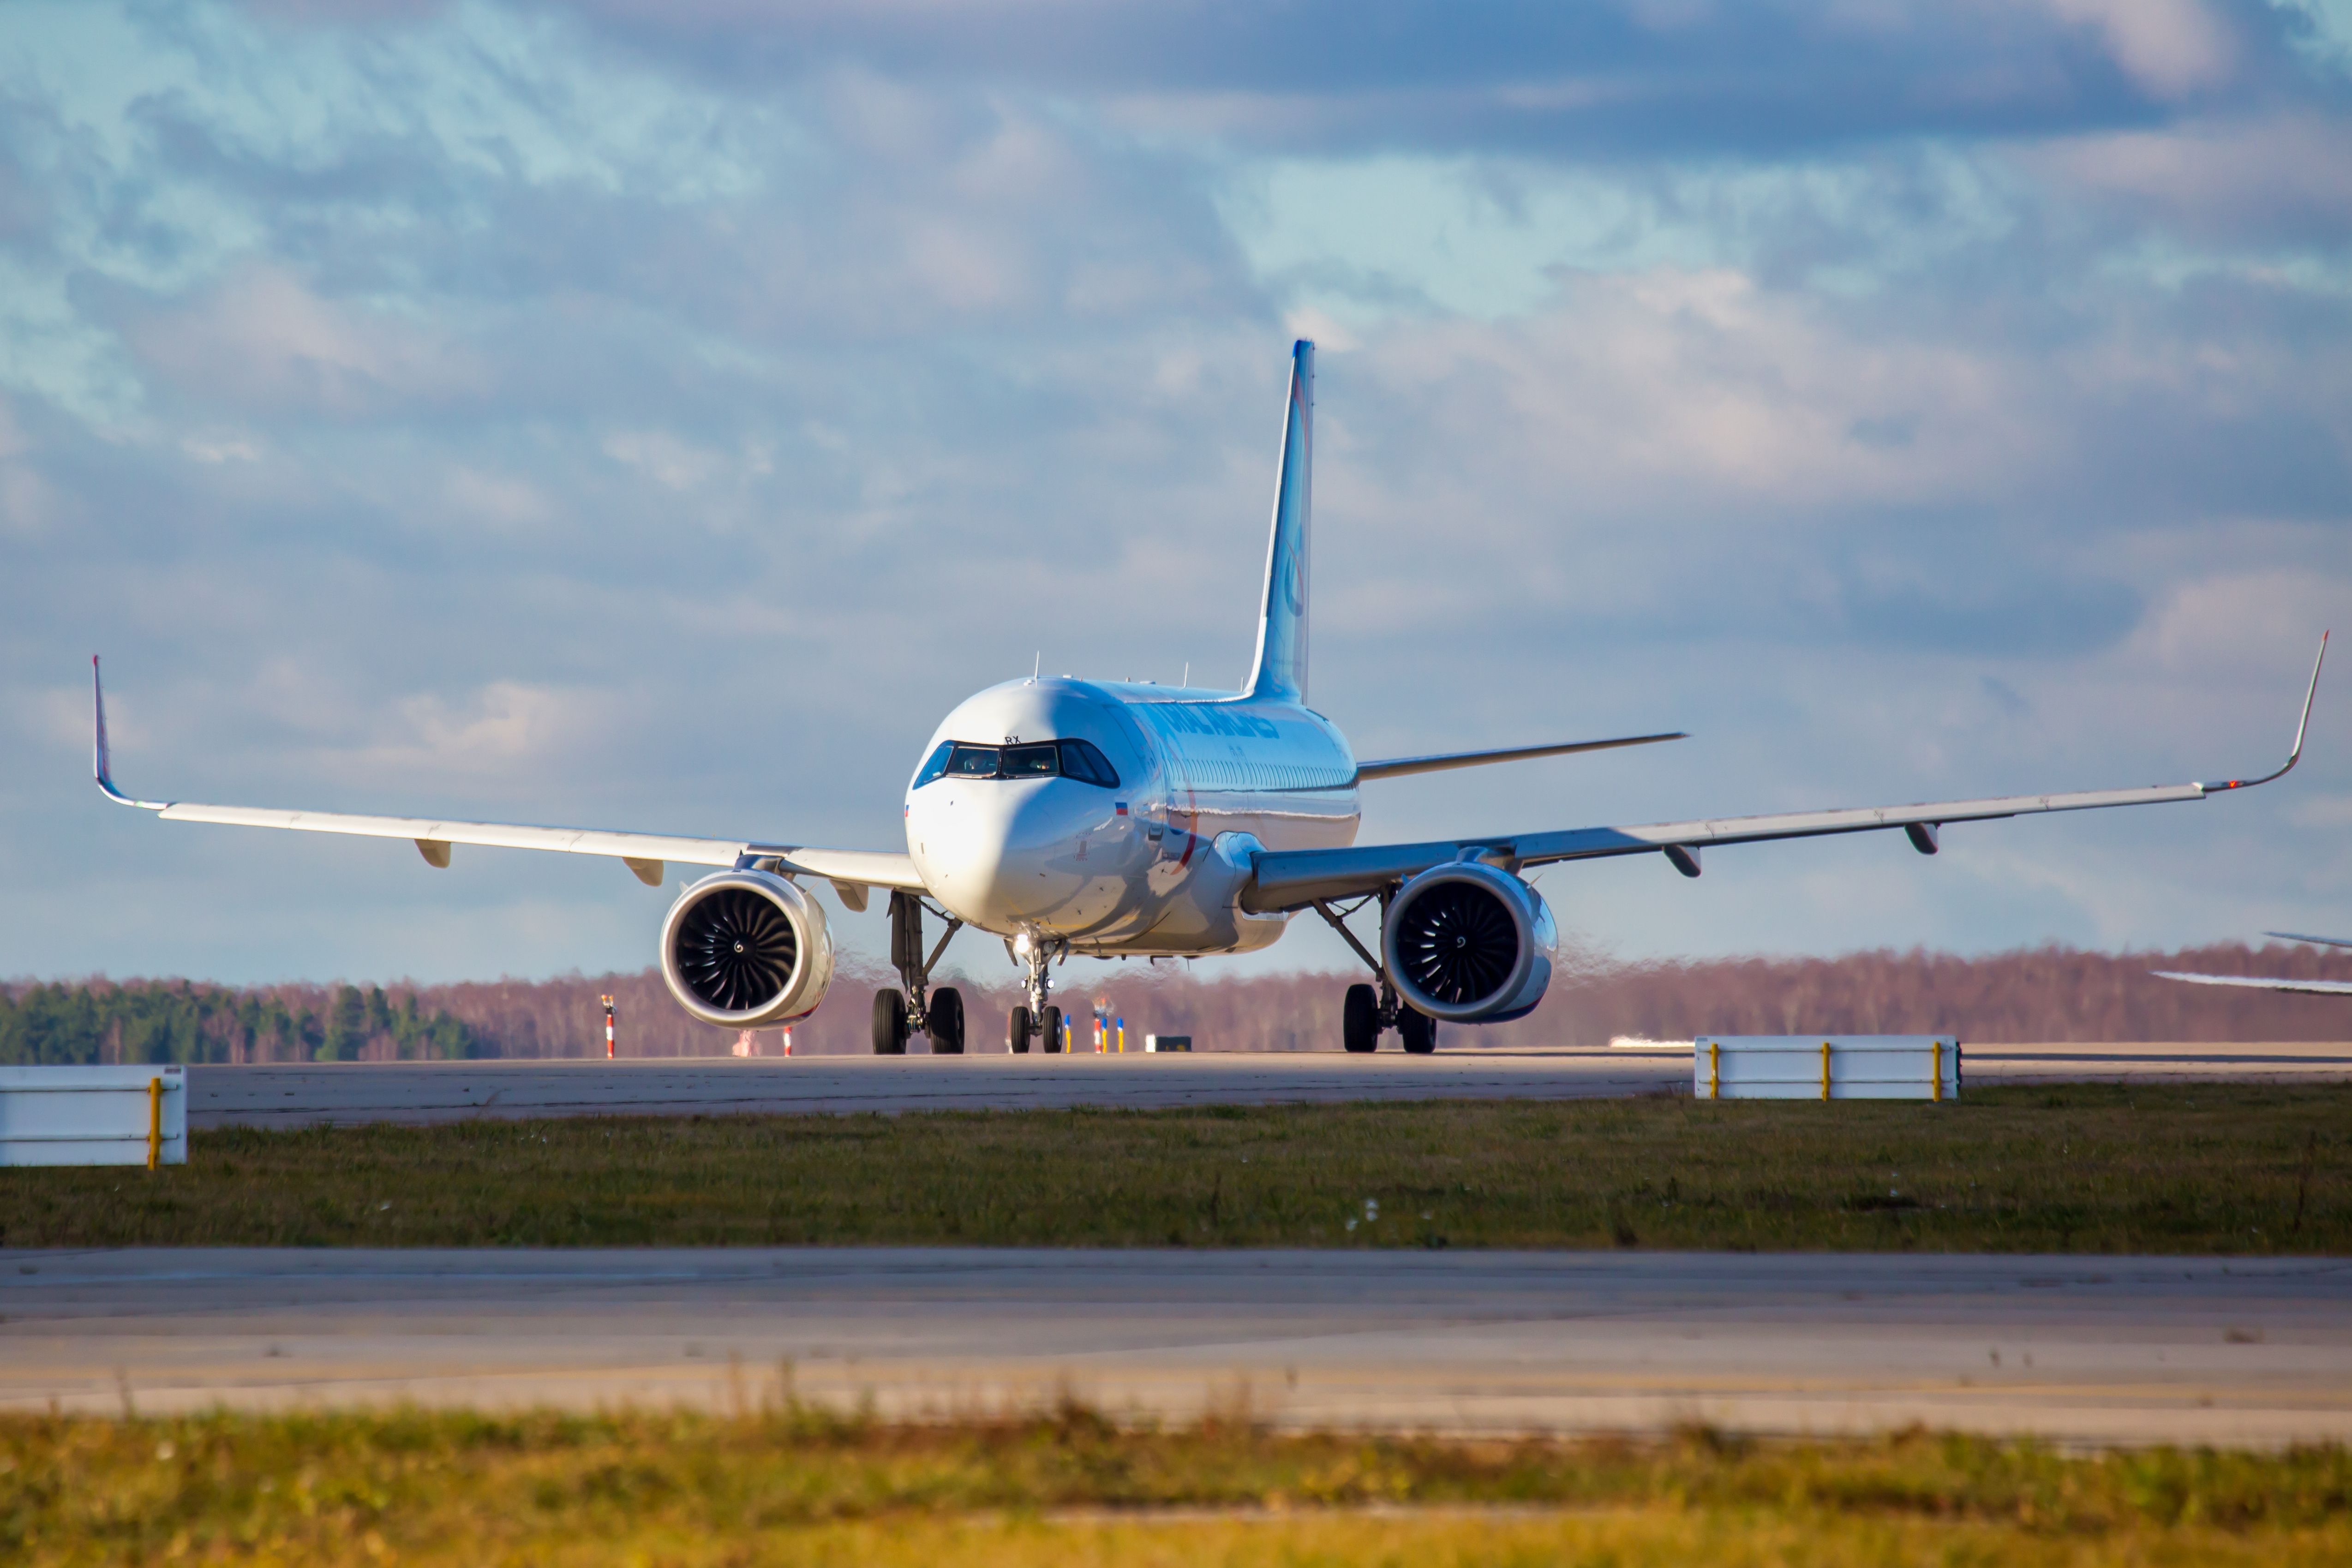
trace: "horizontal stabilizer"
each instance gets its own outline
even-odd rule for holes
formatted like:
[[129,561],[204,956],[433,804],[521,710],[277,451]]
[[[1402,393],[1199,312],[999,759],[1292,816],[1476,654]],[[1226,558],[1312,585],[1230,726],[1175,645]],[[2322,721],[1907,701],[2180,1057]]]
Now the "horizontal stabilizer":
[[2352,948],[2352,940],[2281,931],[2265,931],[2264,935],[2280,940],[2326,946],[2343,948]]
[[1385,759],[1359,764],[1356,777],[1360,782],[1504,763],[1616,749],[1688,738],[1686,732],[1674,731],[1601,740]]

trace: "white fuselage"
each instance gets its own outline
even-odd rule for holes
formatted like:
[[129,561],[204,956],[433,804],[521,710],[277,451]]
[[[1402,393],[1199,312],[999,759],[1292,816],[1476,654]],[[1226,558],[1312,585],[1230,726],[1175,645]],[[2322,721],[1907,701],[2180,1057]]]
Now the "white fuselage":
[[[904,803],[908,848],[930,894],[955,917],[984,930],[1091,953],[1187,954],[1249,951],[1281,936],[1287,916],[1251,914],[1236,907],[1252,849],[1321,848],[1352,844],[1360,822],[1355,759],[1341,733],[1324,717],[1298,704],[1152,685],[1042,679],[1001,684],[967,699],[936,730]],[[1117,774],[1115,786],[1086,780],[1086,762],[1053,776],[925,776],[926,769],[962,742],[969,765],[986,766],[985,751],[1069,740],[1088,742]]]

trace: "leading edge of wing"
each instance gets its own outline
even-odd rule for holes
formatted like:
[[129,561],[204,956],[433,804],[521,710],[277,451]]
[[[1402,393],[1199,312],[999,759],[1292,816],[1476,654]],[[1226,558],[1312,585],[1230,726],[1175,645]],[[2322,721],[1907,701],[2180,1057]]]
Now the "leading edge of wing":
[[1472,858],[1511,868],[1655,851],[1670,852],[1685,874],[1697,875],[1696,850],[1716,846],[1896,828],[1909,829],[1922,852],[1936,851],[1935,829],[1947,823],[2194,799],[2273,782],[2298,763],[2328,638],[2323,635],[2289,754],[2282,766],[2260,777],[2241,780],[1798,813],[1327,849],[1259,852],[1240,902],[1252,912],[1275,912],[1372,891],[1450,860]]
[[2352,981],[2300,980],[2273,978],[2216,975],[2173,972],[2149,972],[2158,977],[2195,984],[2262,989],[2281,992],[2317,994],[2352,994]]
[[781,871],[819,876],[839,882],[912,889],[924,887],[909,856],[902,852],[840,850],[754,842],[543,826],[400,817],[139,800],[118,788],[113,780],[98,658],[93,657],[94,772],[98,786],[111,801],[155,812],[161,819],[414,840],[433,865],[447,865],[447,847],[456,844],[604,856],[628,861],[646,880],[658,881],[657,862],[731,867],[744,860],[773,860]]
[[775,860],[778,870],[865,885],[919,889],[924,887],[910,858],[902,852],[844,850],[756,842],[545,826],[365,816],[173,802],[156,808],[162,819],[419,841],[419,845],[461,845],[593,855],[638,861],[730,867],[743,861]]
[[1376,888],[1445,862],[1466,858],[1518,867],[1633,854],[1877,830],[2063,811],[2203,798],[2210,785],[2192,784],[2125,790],[2009,797],[1533,833],[1514,836],[1338,849],[1262,852],[1256,858],[1256,876],[1243,902],[1255,911],[1293,908]]
[[1601,740],[1384,759],[1360,763],[1355,779],[1361,782],[1496,763],[1572,754],[1649,744],[1687,738],[1687,732],[1675,731]]

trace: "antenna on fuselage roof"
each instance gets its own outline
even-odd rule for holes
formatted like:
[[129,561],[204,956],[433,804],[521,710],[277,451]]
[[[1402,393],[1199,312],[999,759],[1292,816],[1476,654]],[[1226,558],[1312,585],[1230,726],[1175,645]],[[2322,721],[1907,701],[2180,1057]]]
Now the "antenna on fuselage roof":
[[1032,682],[1034,683],[1041,677],[1042,664],[1042,650],[1038,650],[1033,659],[1033,672]]
[[1189,689],[1189,660],[1183,665],[1183,675],[1179,685]]

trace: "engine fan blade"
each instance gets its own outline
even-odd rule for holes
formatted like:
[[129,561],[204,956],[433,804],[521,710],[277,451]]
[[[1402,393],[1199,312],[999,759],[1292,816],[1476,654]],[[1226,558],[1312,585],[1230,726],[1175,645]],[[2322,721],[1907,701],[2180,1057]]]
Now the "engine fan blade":
[[1517,931],[1509,914],[1493,894],[1473,886],[1455,883],[1433,888],[1414,900],[1404,914],[1408,923],[1401,944],[1416,985],[1432,998],[1449,1004],[1470,1004],[1495,994],[1506,981],[1517,956]]

